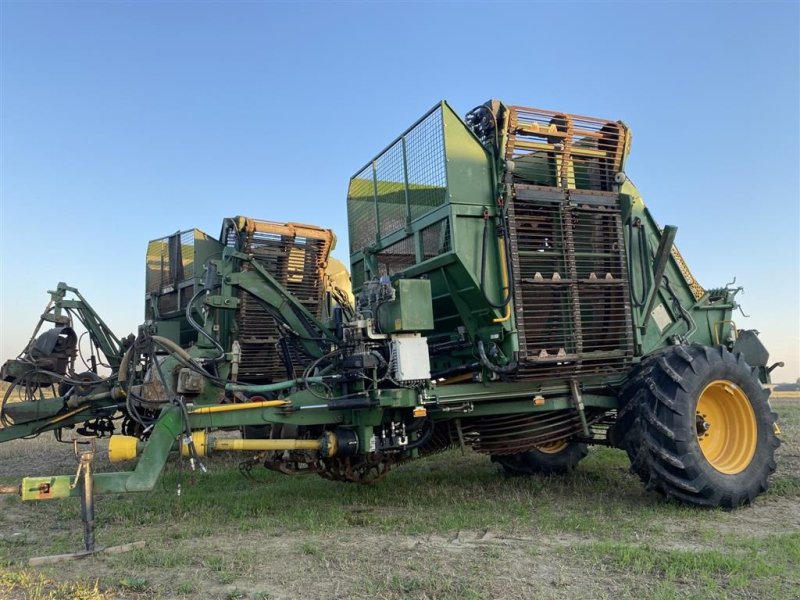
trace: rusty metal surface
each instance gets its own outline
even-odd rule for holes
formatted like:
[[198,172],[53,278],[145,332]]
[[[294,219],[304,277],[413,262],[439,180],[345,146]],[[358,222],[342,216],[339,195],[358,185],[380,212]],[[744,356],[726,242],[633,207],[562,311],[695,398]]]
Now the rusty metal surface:
[[514,163],[516,179],[553,187],[605,191],[613,191],[615,184],[615,175],[621,170],[629,132],[622,123],[601,119],[520,106],[511,106],[508,121],[508,141],[506,147],[506,160]]
[[555,411],[548,414],[524,417],[517,415],[479,419],[474,425],[479,437],[473,442],[473,448],[478,452],[497,455],[502,454],[512,454],[527,451],[538,445],[567,438],[578,433],[581,429],[581,425],[577,415],[572,411]]
[[397,456],[379,453],[340,458],[339,457],[320,459],[318,474],[324,478],[335,481],[369,484],[378,482],[384,478],[397,460]]
[[633,350],[622,227],[617,196],[611,193],[596,193],[589,195],[579,192],[514,183],[509,210],[513,264],[515,280],[515,307],[520,339],[520,379],[531,379],[562,376],[590,376],[625,370],[630,362]]
[[522,107],[510,107],[506,159],[514,165],[504,177],[508,195],[512,258],[515,280],[515,308],[520,340],[519,379],[538,379],[563,376],[587,377],[624,371],[630,364],[633,348],[624,241],[615,175],[621,170],[628,133],[624,125],[606,120]]
[[[525,416],[516,414],[467,419],[464,423],[465,439],[477,452],[495,455],[504,455],[524,452],[545,444],[573,438],[581,434],[582,426],[577,413],[571,410],[561,410]],[[602,414],[588,414],[588,419],[591,424],[602,418]]]
[[[227,244],[249,254],[317,318],[321,318],[325,285],[324,279],[330,251],[335,240],[332,231],[311,226],[296,224],[282,224],[239,217],[235,220],[236,228],[228,231]],[[261,383],[285,379],[302,372],[310,361],[295,344],[289,342],[287,350],[292,362],[294,373],[287,373],[279,344],[281,333],[275,320],[259,302],[243,290],[239,295],[240,307],[236,317],[242,354],[239,370],[239,379],[246,382]],[[246,263],[242,269],[247,270],[250,266]]]

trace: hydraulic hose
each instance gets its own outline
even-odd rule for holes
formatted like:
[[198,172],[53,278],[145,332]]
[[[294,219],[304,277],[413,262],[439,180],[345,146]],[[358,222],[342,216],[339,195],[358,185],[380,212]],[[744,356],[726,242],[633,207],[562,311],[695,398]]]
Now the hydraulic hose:
[[127,375],[131,358],[133,353],[133,345],[124,354],[119,366],[118,375],[118,381],[121,386],[127,381]]
[[249,385],[245,384],[236,384],[230,383],[225,386],[226,391],[234,392],[238,391],[241,392],[264,393],[287,389],[304,384],[315,383],[323,383],[323,377],[308,377],[300,379],[296,379],[270,384]]
[[219,355],[211,360],[218,361],[225,357],[225,351],[219,342],[204,330],[194,319],[191,314],[194,303],[206,290],[201,289],[191,298],[187,305],[185,313],[186,318],[190,325],[215,346],[219,353]]
[[160,336],[151,336],[151,340],[166,349],[190,362],[196,362],[194,358],[184,349],[170,339]]
[[496,365],[490,361],[485,351],[484,345],[482,340],[478,340],[477,345],[480,361],[483,366],[493,372],[500,374],[510,374],[516,372],[518,367],[517,361],[511,362],[507,365],[503,366]]
[[432,437],[435,427],[434,423],[428,419],[429,426],[426,431],[419,436],[418,439],[403,446],[389,446],[381,448],[381,451],[394,451],[399,450],[404,451],[416,449],[427,443]]
[[[627,254],[627,266],[630,279],[631,301],[632,305],[636,308],[642,308],[647,298],[648,278],[649,280],[647,266],[648,262],[647,241],[646,233],[639,219],[637,224],[632,221],[628,223],[629,236],[628,234],[630,248]],[[638,229],[638,249],[642,289],[641,290],[641,298],[638,297],[635,287],[635,279],[633,275],[633,254],[632,249],[634,237],[634,229]]]
[[485,286],[485,280],[487,245],[487,238],[489,233],[488,224],[489,219],[487,214],[484,218],[484,226],[482,243],[481,258],[480,287],[482,293],[487,303],[494,308],[500,309],[507,307],[513,296],[513,269],[509,250],[510,246],[510,242],[507,227],[503,227],[503,237],[506,248],[504,255],[508,277],[507,295],[501,303],[494,303],[487,297]]

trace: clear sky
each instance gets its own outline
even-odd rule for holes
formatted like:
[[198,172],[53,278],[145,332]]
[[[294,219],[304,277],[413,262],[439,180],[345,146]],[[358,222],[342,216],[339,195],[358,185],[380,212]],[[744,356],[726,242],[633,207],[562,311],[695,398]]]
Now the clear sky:
[[223,218],[240,214],[272,220],[307,222],[333,228],[341,238],[336,256],[346,261],[346,189],[349,176],[438,100],[445,98],[461,113],[488,99],[627,121],[635,140],[627,169],[660,223],[679,226],[677,243],[697,279],[707,287],[721,286],[734,278],[746,289],[740,299],[750,319],[735,315],[738,326],[760,329],[774,360],[786,360],[787,367],[774,373],[778,382],[800,378],[800,14],[797,2],[709,3],[505,3],[11,2],[1,3],[2,190],[0,278],[0,361],[18,354],[47,300],[46,291],[62,280],[78,287],[120,335],[133,331],[143,318],[144,258],[147,240],[195,226],[217,236]]

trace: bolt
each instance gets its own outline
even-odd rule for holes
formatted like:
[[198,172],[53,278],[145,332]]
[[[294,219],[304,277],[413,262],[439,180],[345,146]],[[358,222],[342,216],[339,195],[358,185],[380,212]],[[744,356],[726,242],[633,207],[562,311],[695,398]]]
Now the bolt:
[[696,430],[698,437],[703,437],[710,427],[710,424],[705,419],[705,415],[697,414],[696,417]]

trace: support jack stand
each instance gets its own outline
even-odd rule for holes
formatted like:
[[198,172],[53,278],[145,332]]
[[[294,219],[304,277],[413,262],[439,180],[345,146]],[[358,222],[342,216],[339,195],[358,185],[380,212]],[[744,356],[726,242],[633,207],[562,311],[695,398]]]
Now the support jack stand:
[[144,547],[144,541],[103,548],[96,547],[94,527],[95,523],[93,472],[93,461],[95,453],[95,441],[93,437],[90,442],[73,440],[75,453],[78,457],[78,444],[91,444],[91,450],[80,452],[78,470],[74,481],[71,485],[70,490],[80,486],[81,508],[81,516],[84,532],[84,551],[73,553],[29,558],[29,566],[36,566],[80,559],[100,554],[117,554]]

